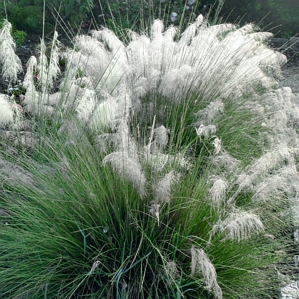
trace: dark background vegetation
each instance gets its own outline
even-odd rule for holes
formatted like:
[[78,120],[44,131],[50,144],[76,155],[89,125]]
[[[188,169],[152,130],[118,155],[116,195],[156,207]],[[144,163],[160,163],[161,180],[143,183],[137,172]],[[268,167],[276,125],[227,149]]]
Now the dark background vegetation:
[[[163,18],[166,24],[171,23],[169,16],[171,12],[175,12],[179,15],[174,24],[186,25],[201,13],[209,17],[210,21],[215,21],[214,17],[220,0],[196,0],[191,5],[192,0],[148,0],[150,1],[139,0],[46,0],[44,9],[44,0],[8,0],[0,2],[0,19],[7,17],[12,24],[18,38],[19,31],[41,34],[43,26],[43,11],[45,11],[45,33],[53,31],[58,19],[58,28],[66,26],[76,29],[94,27],[103,25],[108,26],[115,26],[114,19],[118,25],[123,28],[129,27],[133,29],[144,29],[146,26],[145,21],[149,22],[154,18]],[[264,30],[270,31],[274,33],[276,37],[289,37],[294,36],[299,33],[299,0],[226,0],[218,17],[218,22],[224,21],[243,24],[250,22],[254,22],[259,25]],[[7,16],[5,13],[6,6]],[[19,36],[19,40],[23,37]]]

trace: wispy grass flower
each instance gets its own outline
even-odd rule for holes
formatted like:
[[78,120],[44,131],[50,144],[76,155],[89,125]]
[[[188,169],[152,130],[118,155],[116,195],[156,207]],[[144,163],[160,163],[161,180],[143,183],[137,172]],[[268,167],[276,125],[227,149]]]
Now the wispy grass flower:
[[226,196],[226,191],[229,183],[221,178],[214,178],[216,179],[212,179],[213,183],[209,190],[209,195],[213,205],[214,206],[219,208],[224,201]]
[[205,287],[209,292],[213,293],[215,299],[221,299],[223,298],[222,291],[217,281],[217,275],[216,270],[209,258],[204,251],[204,250],[196,248],[197,247],[192,246],[191,251],[191,275],[195,275],[197,271],[199,275],[203,277],[204,281]]
[[3,94],[0,94],[0,108],[1,112],[0,117],[0,124],[2,125],[6,125],[12,123],[14,120],[14,113],[8,96]]
[[235,211],[230,214],[226,219],[219,221],[219,223],[215,224],[212,230],[212,235],[218,232],[224,233],[225,236],[230,239],[240,241],[249,238],[251,234],[259,232],[264,230],[264,226],[258,216],[252,213],[241,211]]
[[15,48],[16,46],[10,32],[12,27],[8,20],[4,18],[2,26],[0,30],[0,62],[2,66],[2,74],[3,78],[16,83],[18,73],[22,71],[22,66],[21,62],[19,58],[15,53]]

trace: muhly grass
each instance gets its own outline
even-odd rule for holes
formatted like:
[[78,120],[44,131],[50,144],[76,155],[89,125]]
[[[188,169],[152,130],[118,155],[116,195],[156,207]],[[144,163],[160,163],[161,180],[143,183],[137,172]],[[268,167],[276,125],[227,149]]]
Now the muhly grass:
[[[164,30],[162,21],[156,20],[150,27],[150,35],[128,31],[130,41],[123,43],[111,30],[105,29],[74,37],[74,48],[60,51],[56,33],[52,44],[50,58],[45,56],[43,40],[40,49],[40,58],[30,58],[24,82],[26,93],[21,103],[26,115],[15,109],[11,98],[1,95],[0,209],[1,213],[0,298],[171,298],[276,298],[279,294],[276,269],[284,257],[289,242],[286,233],[291,221],[287,221],[288,200],[298,195],[299,185],[295,162],[299,140],[292,124],[299,116],[298,110],[292,103],[292,91],[288,88],[277,89],[275,78],[280,75],[280,66],[286,59],[266,46],[270,33],[257,32],[253,24],[240,27],[230,24],[210,26],[201,16],[180,35],[174,26]],[[51,89],[58,75],[58,56],[66,61],[67,67],[58,91],[54,93]]]

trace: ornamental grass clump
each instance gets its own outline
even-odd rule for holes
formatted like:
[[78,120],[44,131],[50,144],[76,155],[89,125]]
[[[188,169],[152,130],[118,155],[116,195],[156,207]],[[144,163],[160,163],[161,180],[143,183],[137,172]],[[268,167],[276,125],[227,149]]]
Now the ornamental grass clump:
[[[111,30],[105,29],[74,37],[74,48],[58,52],[59,44],[55,34],[50,62],[44,56],[43,41],[39,57],[30,59],[25,80],[26,95],[21,103],[27,118],[3,117],[7,126],[1,132],[0,178],[1,244],[0,267],[0,293],[3,298],[213,298],[278,298],[276,270],[282,260],[281,254],[288,247],[287,230],[291,223],[285,220],[289,200],[298,196],[299,184],[295,161],[298,154],[298,138],[292,124],[299,116],[292,102],[292,91],[288,88],[279,89],[275,78],[280,75],[280,65],[286,61],[284,56],[268,48],[266,44],[269,33],[258,32],[252,24],[240,27],[230,24],[210,26],[201,16],[180,35],[175,27],[164,29],[161,20],[153,21],[150,35],[129,31],[130,40],[124,44]],[[57,90],[53,92],[53,81],[57,87],[57,55],[66,60],[66,68]],[[275,181],[279,187],[270,188]]]

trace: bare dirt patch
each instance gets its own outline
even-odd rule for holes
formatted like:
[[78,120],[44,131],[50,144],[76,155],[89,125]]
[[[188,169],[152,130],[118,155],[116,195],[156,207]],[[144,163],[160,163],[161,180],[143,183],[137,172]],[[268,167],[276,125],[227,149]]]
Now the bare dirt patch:
[[282,72],[283,72],[283,76],[284,78],[280,80],[280,85],[283,86],[288,86],[292,88],[293,93],[299,93],[299,61],[295,62],[294,62],[290,61],[292,62],[287,63],[287,65],[283,67]]

